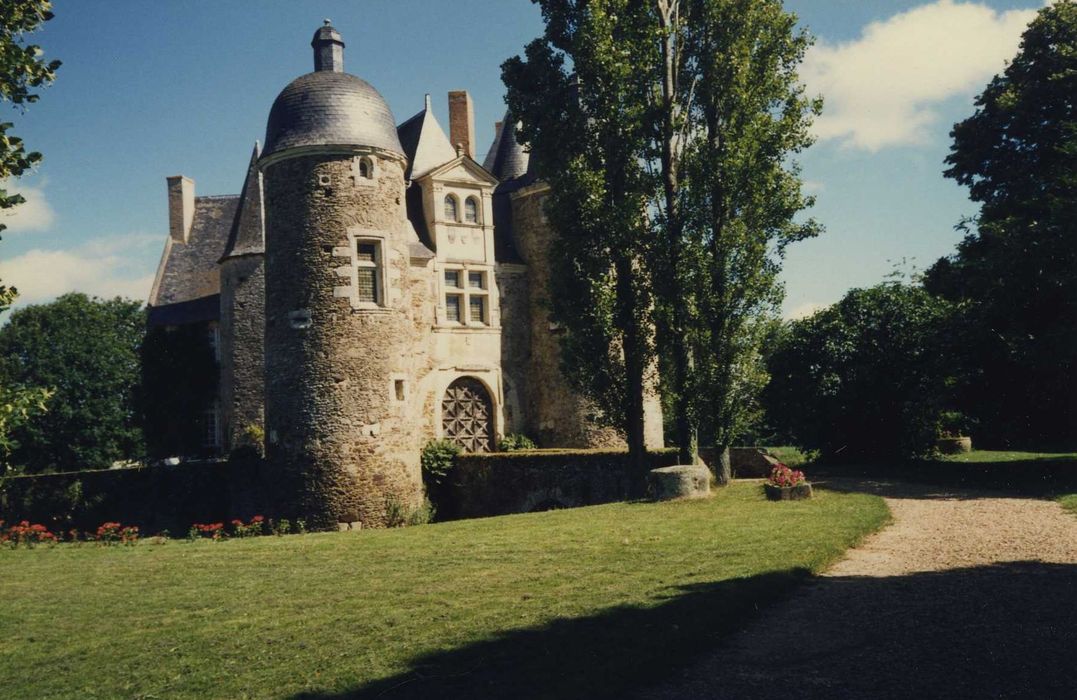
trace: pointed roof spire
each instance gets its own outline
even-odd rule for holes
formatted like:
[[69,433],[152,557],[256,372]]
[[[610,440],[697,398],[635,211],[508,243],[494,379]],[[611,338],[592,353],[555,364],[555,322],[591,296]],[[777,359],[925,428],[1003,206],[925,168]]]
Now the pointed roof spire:
[[501,181],[523,176],[528,173],[530,155],[526,148],[517,141],[517,122],[512,119],[511,113],[506,113],[502,126],[484,163],[484,167]]
[[264,227],[263,182],[261,173],[257,165],[261,152],[261,145],[256,140],[227,243],[220,262],[230,258],[264,253]]
[[456,158],[458,154],[435,117],[432,109],[430,96],[426,94],[424,109],[397,127],[399,138],[409,162],[405,177],[411,179],[422,175],[436,167]]

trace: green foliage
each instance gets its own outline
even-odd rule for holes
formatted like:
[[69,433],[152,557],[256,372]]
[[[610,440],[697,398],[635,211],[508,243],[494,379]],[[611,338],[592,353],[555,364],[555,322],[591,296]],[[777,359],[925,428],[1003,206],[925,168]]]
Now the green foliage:
[[205,432],[204,411],[209,408],[217,395],[218,367],[205,324],[192,324],[176,327],[150,327],[141,348],[142,388],[138,404],[149,457],[156,458],[175,456],[197,456],[204,452],[203,437]]
[[961,397],[962,410],[982,420],[983,438],[996,444],[1074,445],[1077,437],[1077,278],[1077,114],[1072,95],[1077,94],[1077,3],[1061,0],[1042,9],[1023,35],[1020,51],[1001,74],[994,77],[976,101],[976,113],[954,126],[946,176],[969,188],[971,198],[982,205],[978,216],[958,226],[966,233],[955,254],[937,261],[926,273],[925,285],[931,292],[962,304],[964,320],[960,328],[972,377]]
[[436,487],[444,485],[448,475],[453,468],[456,456],[461,452],[460,447],[453,441],[446,439],[428,441],[421,451],[420,461],[424,483],[429,487]]
[[[41,56],[40,46],[25,43],[24,35],[33,32],[44,22],[52,18],[51,3],[46,0],[11,0],[0,5],[0,101],[22,107],[37,100],[39,96],[32,90],[51,83],[60,61],[46,62]],[[12,434],[33,417],[46,411],[46,402],[52,392],[46,388],[17,386],[10,379],[0,375],[0,480],[14,467],[7,461],[18,444]],[[41,160],[41,153],[26,152],[22,139],[11,134],[12,123],[0,120],[0,185],[11,178],[20,176]],[[0,313],[8,310],[17,296],[17,289],[0,284]],[[10,194],[0,186],[0,211],[12,208],[26,200],[17,193]],[[0,232],[7,228],[0,218]]]
[[807,318],[793,323],[770,359],[771,381],[764,394],[770,420],[805,450],[819,450],[824,458],[860,459],[926,455],[932,450],[944,409],[948,408],[953,380],[944,342],[953,307],[920,289],[891,282],[868,289],[851,290],[840,302]]
[[26,422],[12,433],[18,445],[10,459],[30,472],[63,471],[108,467],[115,461],[137,458],[143,454],[142,437],[135,410],[135,397],[139,383],[139,348],[144,334],[145,318],[141,302],[119,299],[103,300],[72,292],[48,304],[25,307],[14,312],[9,323],[0,330],[0,376],[6,386],[45,386],[54,392],[49,401],[49,411]]
[[524,56],[507,60],[502,68],[510,111],[521,122],[520,139],[530,144],[533,169],[551,188],[545,210],[557,237],[550,252],[550,309],[565,331],[561,338],[562,368],[571,383],[595,403],[598,419],[625,434],[632,453],[643,458],[643,411],[646,378],[653,363],[651,280],[646,250],[648,219],[643,215],[652,186],[643,163],[647,142],[649,74],[639,68],[652,59],[654,18],[642,4],[618,0],[571,3],[560,0],[538,0],[546,23],[544,35],[527,45]]
[[523,450],[533,450],[537,448],[536,443],[524,434],[514,433],[505,436],[498,442],[498,450],[502,452],[507,452]]
[[[40,46],[26,43],[25,36],[39,29],[42,24],[53,17],[49,0],[6,0],[0,7],[0,100],[21,108],[38,100],[39,95],[34,91],[51,83],[60,64],[59,60],[45,61]],[[23,174],[42,160],[39,152],[26,152],[22,139],[11,134],[12,122],[0,121],[0,183]],[[0,188],[0,210],[11,208],[25,201],[23,197]],[[10,302],[10,294],[14,291],[0,285],[0,307]],[[0,222],[0,233],[7,227]]]
[[387,528],[394,528],[427,524],[434,521],[436,514],[436,509],[429,499],[424,498],[418,506],[411,506],[403,500],[391,494],[386,498],[386,507],[385,520]]

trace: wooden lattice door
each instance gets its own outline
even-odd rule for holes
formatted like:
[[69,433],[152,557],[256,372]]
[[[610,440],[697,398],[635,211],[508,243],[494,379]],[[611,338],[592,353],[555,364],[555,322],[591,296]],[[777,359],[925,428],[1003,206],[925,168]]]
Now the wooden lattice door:
[[454,442],[466,451],[475,452],[491,451],[493,446],[492,402],[483,384],[474,378],[461,378],[452,383],[448,388],[442,402],[442,423],[444,436]]

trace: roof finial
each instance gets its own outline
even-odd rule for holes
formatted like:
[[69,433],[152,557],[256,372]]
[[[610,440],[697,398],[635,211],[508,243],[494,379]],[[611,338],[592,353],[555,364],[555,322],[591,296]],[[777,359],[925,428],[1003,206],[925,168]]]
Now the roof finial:
[[431,96],[428,92],[425,96],[424,106],[426,111],[430,111],[432,108]]
[[329,18],[325,18],[324,20],[323,18],[323,25],[327,27],[331,26],[332,22]]
[[332,27],[330,19],[324,19],[324,26],[317,30],[311,43],[314,50],[315,71],[322,71],[343,72],[343,55],[344,43],[338,31]]

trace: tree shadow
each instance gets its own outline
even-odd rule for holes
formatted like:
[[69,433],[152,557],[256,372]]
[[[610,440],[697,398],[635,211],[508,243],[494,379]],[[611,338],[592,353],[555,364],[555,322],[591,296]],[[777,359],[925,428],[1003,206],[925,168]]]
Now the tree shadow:
[[830,484],[852,479],[862,482],[864,491],[895,498],[941,498],[974,499],[1006,495],[1041,498],[1049,498],[1059,494],[1077,491],[1077,460],[1067,457],[1003,462],[977,461],[929,461],[888,464],[820,464],[812,467],[812,476],[824,479]]
[[[1077,641],[1076,565],[1011,562],[997,565],[887,577],[816,577],[793,597],[787,595],[807,575],[800,569],[675,589],[667,601],[652,608],[615,608],[592,617],[557,621],[544,627],[504,633],[477,643],[415,659],[407,673],[340,692],[301,694],[295,698],[334,700],[378,698],[534,698],[623,697],[634,693],[647,698],[716,697],[746,698],[1037,697],[1077,697],[1077,681],[1071,658]],[[786,597],[744,630],[763,600]]]
[[766,603],[785,596],[810,575],[806,569],[792,569],[743,578],[672,588],[664,601],[652,608],[616,607],[590,617],[558,620],[538,628],[505,632],[474,644],[417,658],[405,674],[341,692],[299,694],[296,699],[364,700],[370,698],[534,698],[611,697],[623,693],[624,689],[657,682],[743,625]]
[[1077,589],[1077,565],[1016,561],[992,565],[891,577],[819,577],[794,600],[768,611],[747,633],[734,636],[723,648],[679,678],[638,695],[645,698],[700,697],[766,698],[909,698],[918,697],[1077,698],[1077,679],[1071,658],[1077,645],[1077,607],[1070,602]]

